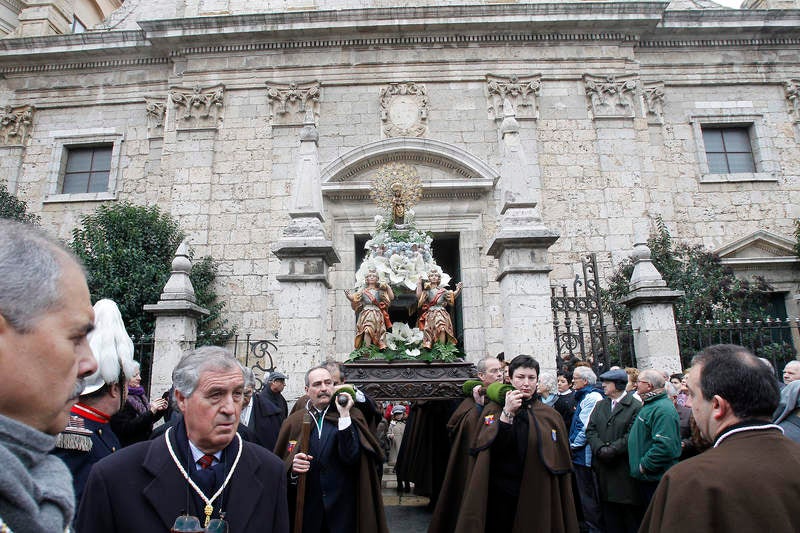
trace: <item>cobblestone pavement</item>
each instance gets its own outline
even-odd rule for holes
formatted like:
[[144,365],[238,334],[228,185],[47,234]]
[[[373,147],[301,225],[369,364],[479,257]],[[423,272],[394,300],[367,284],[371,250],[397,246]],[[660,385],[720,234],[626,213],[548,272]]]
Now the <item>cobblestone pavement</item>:
[[426,533],[431,517],[431,512],[427,510],[425,505],[386,505],[385,510],[390,533]]

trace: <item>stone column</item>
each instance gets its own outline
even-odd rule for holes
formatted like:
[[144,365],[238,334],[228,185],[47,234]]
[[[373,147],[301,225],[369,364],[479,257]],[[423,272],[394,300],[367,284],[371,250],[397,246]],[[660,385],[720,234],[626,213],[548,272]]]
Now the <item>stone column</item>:
[[669,288],[651,260],[651,251],[644,242],[635,243],[633,255],[634,263],[634,270],[629,284],[631,292],[619,301],[630,308],[637,368],[642,369],[651,368],[666,371],[671,374],[682,371],[676,325],[674,317],[673,302],[684,295],[684,291],[676,291]]
[[189,277],[192,266],[185,243],[181,243],[172,262],[172,271],[157,304],[144,305],[144,310],[156,315],[156,324],[154,338],[154,349],[150,385],[151,398],[159,397],[172,386],[172,371],[184,353],[195,348],[198,318],[210,312],[196,304],[195,293]]
[[308,110],[300,134],[300,146],[295,155],[295,172],[290,213],[291,221],[284,231],[281,239],[272,247],[272,252],[281,260],[280,273],[276,278],[279,282],[279,330],[277,343],[281,361],[281,368],[289,377],[284,393],[290,402],[303,394],[303,379],[305,371],[313,365],[323,361],[330,352],[332,338],[328,338],[328,291],[331,286],[328,279],[329,266],[340,261],[331,241],[326,238],[323,226],[322,201],[317,146],[318,137],[313,111]]
[[18,14],[19,26],[10,34],[15,37],[31,37],[70,33],[74,14],[72,2],[65,0],[27,0],[24,7]]
[[540,363],[541,371],[555,371],[556,366],[549,275],[551,269],[547,262],[547,249],[559,238],[559,234],[545,227],[537,207],[541,192],[538,177],[538,164],[526,156],[519,134],[519,128],[512,105],[506,100],[503,107],[504,117],[501,126],[501,175],[497,187],[500,192],[500,228],[489,246],[488,254],[499,260],[498,278],[503,312],[503,345],[507,360],[522,353],[531,355]]

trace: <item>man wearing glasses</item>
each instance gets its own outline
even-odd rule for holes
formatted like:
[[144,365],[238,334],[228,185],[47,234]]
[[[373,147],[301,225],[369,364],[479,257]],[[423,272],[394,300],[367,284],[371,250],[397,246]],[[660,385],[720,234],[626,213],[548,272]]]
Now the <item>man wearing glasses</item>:
[[289,533],[285,478],[281,462],[273,453],[257,445],[243,441],[237,434],[243,399],[244,377],[241,365],[223,348],[206,346],[196,349],[183,357],[173,372],[176,402],[184,418],[155,440],[135,444],[105,458],[94,466],[88,480],[76,522],[76,531],[83,533],[105,532],[130,533],[177,530],[188,522],[200,524],[204,531],[219,531],[226,522],[229,531],[240,533],[272,532]]
[[447,427],[452,445],[444,481],[429,529],[429,533],[448,532],[454,529],[462,499],[475,458],[469,452],[482,420],[481,415],[485,401],[485,388],[492,383],[501,381],[503,377],[502,363],[496,357],[487,357],[478,361],[476,365],[478,377],[483,384],[474,386],[471,396],[464,399],[448,421]]

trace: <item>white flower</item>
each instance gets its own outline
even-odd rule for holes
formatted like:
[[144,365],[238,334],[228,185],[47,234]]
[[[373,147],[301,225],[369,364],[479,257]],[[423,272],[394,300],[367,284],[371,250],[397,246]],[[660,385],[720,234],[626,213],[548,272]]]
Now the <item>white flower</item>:
[[405,351],[406,355],[410,356],[411,357],[416,357],[420,355],[420,350],[416,348],[412,349],[406,349]]

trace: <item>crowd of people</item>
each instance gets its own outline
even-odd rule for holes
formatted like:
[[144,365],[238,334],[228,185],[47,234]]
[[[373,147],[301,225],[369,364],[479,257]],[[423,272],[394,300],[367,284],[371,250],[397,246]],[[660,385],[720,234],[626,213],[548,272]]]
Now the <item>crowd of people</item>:
[[[0,402],[0,532],[55,532],[228,531],[232,532],[387,533],[380,481],[385,461],[402,463],[404,442],[418,442],[406,405],[381,406],[347,381],[344,366],[332,361],[307,369],[304,377],[305,393],[290,410],[282,394],[287,376],[273,371],[258,392],[254,374],[223,347],[201,347],[187,352],[174,367],[172,389],[162,398],[147,399],[120,312],[111,300],[100,300],[92,307],[83,269],[71,252],[37,228],[0,220],[0,370],[5,379]],[[582,362],[561,374],[541,373],[538,360],[519,354],[507,363],[491,356],[476,362],[477,381],[466,387],[466,398],[448,412],[446,466],[430,500],[435,504],[429,532],[575,532],[796,531],[800,494],[800,360],[787,363],[780,383],[770,364],[737,345],[711,345],[697,354],[684,374],[669,375],[656,369],[613,368],[599,375]]]

